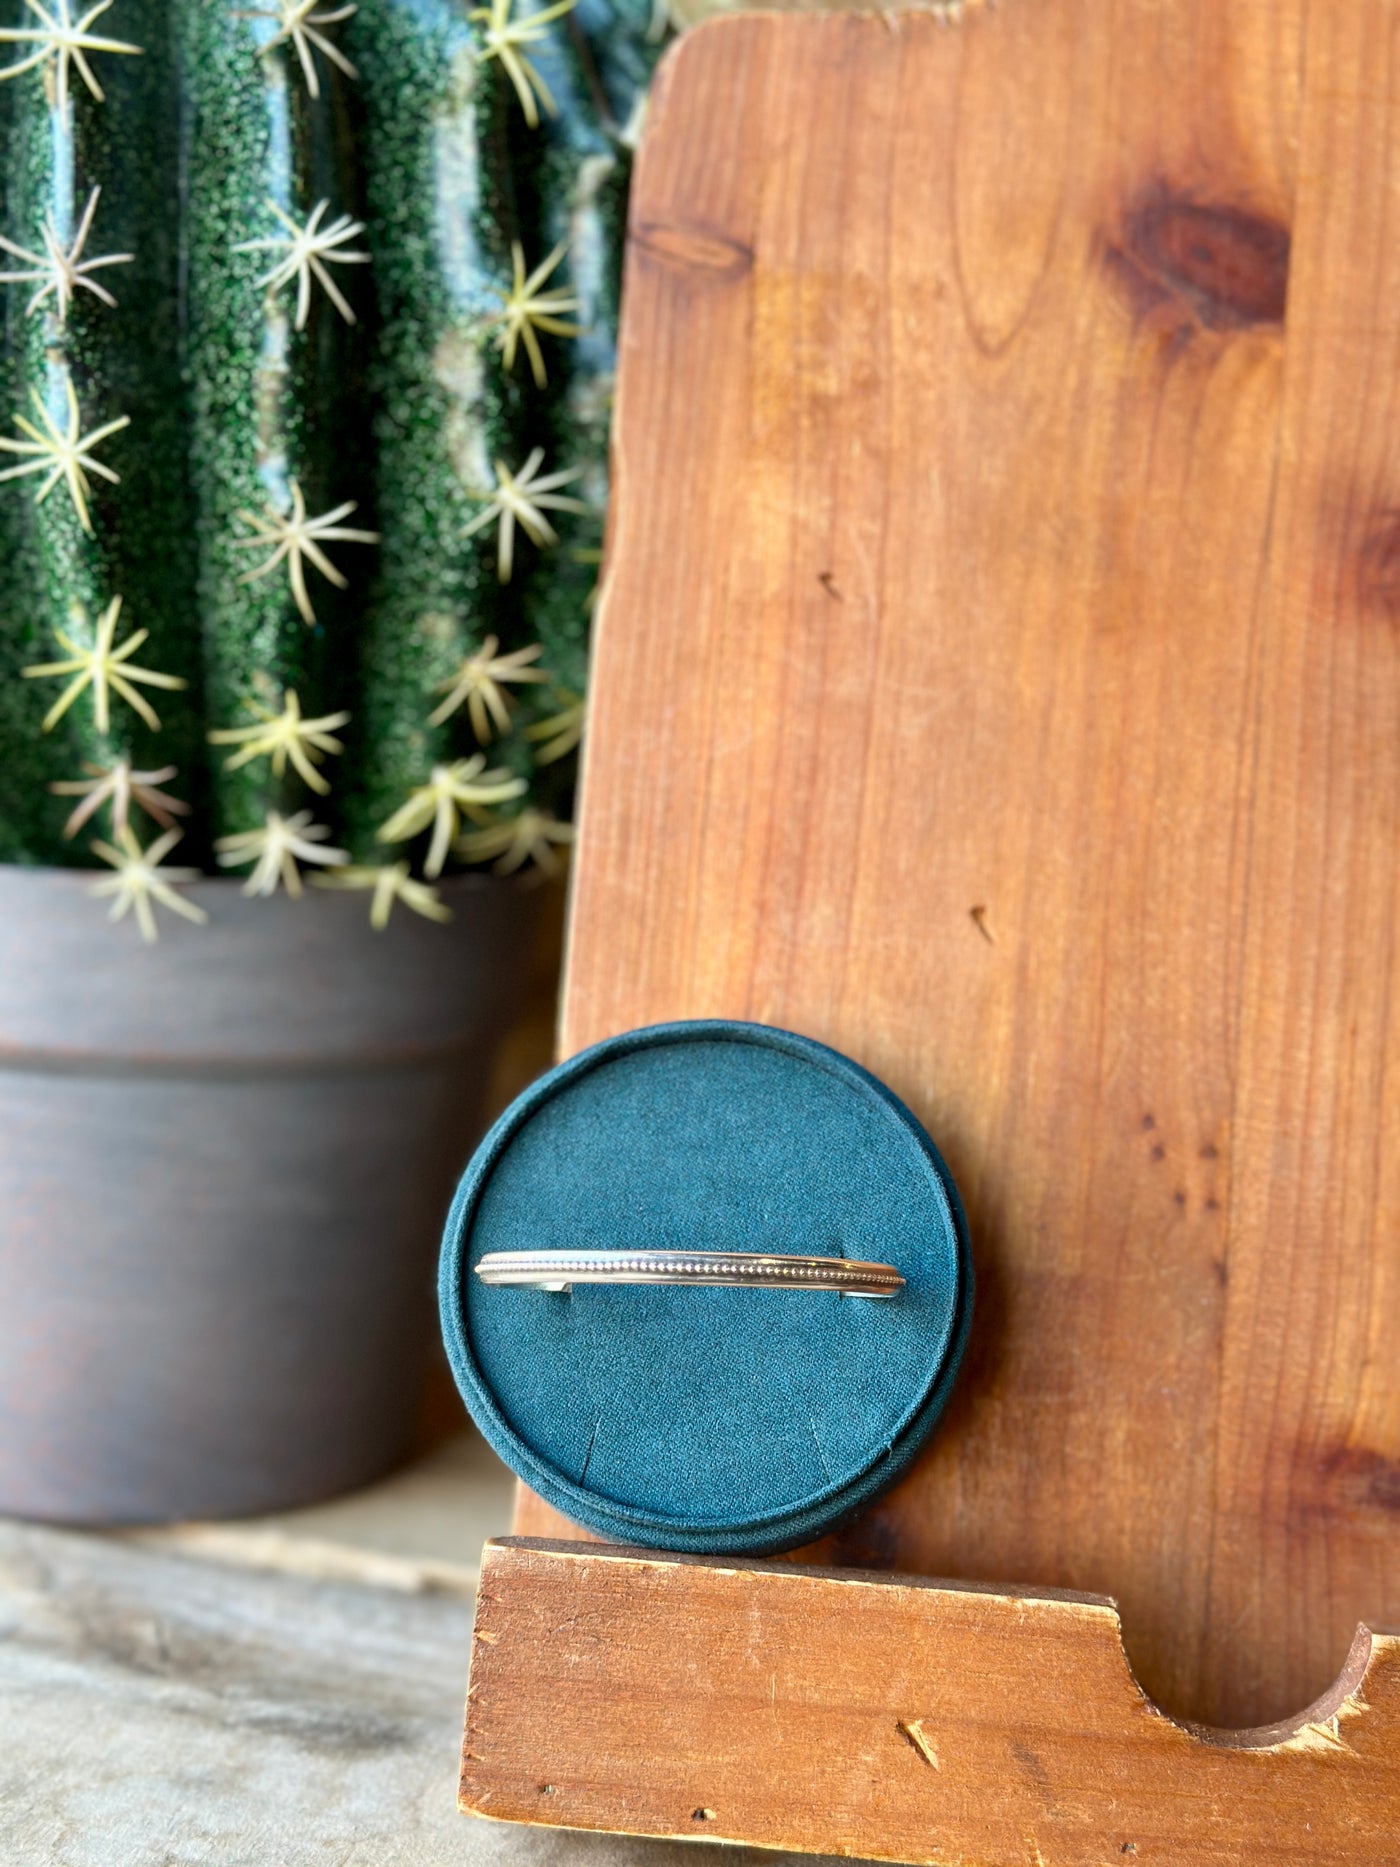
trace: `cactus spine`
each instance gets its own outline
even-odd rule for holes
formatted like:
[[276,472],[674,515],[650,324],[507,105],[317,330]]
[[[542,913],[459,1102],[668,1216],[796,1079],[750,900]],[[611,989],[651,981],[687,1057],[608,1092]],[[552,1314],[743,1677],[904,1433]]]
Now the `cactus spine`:
[[261,892],[315,878],[365,888],[378,925],[394,904],[438,912],[431,882],[448,864],[553,865],[566,841],[603,504],[618,272],[632,130],[655,56],[650,0],[568,0],[538,9],[509,0],[469,13],[455,0],[369,0],[317,9],[301,0],[118,0],[110,36],[93,23],[83,69],[56,41],[18,37],[0,97],[5,338],[0,381],[0,568],[0,733],[9,779],[0,798],[0,859],[89,865],[94,831],[111,861],[154,834],[185,863],[228,868]]

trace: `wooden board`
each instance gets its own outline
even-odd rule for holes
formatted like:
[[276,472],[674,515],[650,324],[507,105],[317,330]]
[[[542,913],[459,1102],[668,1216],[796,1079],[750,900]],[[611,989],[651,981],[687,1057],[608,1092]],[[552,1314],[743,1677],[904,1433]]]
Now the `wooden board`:
[[[929,1124],[968,1199],[980,1289],[967,1375],[937,1439],[902,1486],[808,1561],[1115,1596],[1134,1674],[1165,1713],[1223,1728],[1267,1727],[1338,1688],[1357,1624],[1400,1625],[1400,1151],[1397,1147],[1400,707],[1400,0],[1012,0],[946,24],[924,16],[725,19],[684,39],[659,80],[635,189],[618,411],[613,531],[601,615],[562,1041],[565,1054],[619,1029],[676,1016],[748,1016],[825,1039],[878,1072]],[[842,1596],[820,1590],[796,1620],[833,1719],[881,1685],[841,1644]],[[751,1596],[723,1572],[681,1569],[671,1603],[697,1678],[715,1679],[712,1630]],[[1200,1844],[1267,1859],[1250,1800],[1183,1788]],[[626,1629],[581,1591],[530,1704],[557,1710],[556,1662],[590,1663],[580,1630]],[[782,1696],[746,1751],[757,1795],[787,1796],[772,1763],[807,1714]],[[979,1755],[975,1792],[995,1800],[1015,1759],[998,1739]],[[611,1825],[645,1827],[661,1802],[618,1790]],[[649,1768],[663,1778],[683,1727],[658,1718]],[[485,1672],[475,1705],[528,1742]],[[560,1522],[527,1498],[517,1527],[546,1532]],[[820,1844],[872,1847],[875,1836],[837,1825]],[[1351,1763],[1334,1748],[1333,1795],[1352,1795]],[[1055,1678],[1030,1643],[1026,1679]],[[742,1797],[744,1836],[769,1832]],[[1085,1704],[1086,1733],[1114,1709]]]
[[1139,1677],[1171,1712],[1228,1725],[1282,1718],[1328,1687],[1360,1619],[1400,1621],[1400,1150],[1393,1145],[1400,1035],[1394,1000],[1400,795],[1400,6],[1365,0],[1020,0],[946,26],[921,16],[727,19],[684,39],[660,82],[636,187],[618,414],[615,523],[602,614],[562,1047],[668,1016],[747,1015],[826,1039],[877,1071],[926,1118],[969,1201],[981,1287],[970,1365],[949,1421],[918,1470],[823,1559],[1112,1592]]
[[478,1812],[511,1820],[751,1842],[922,1863],[1015,1863],[1015,1867],[1235,1867],[1242,1860],[1321,1867],[1393,1867],[1400,1825],[1400,1639],[1359,1630],[1343,1673],[1324,1700],[1284,1726],[1239,1735],[1181,1728],[1153,1708],[1129,1674],[1113,1605],[1097,1597],[1019,1593],[758,1563],[717,1564],[581,1545],[507,1540],[486,1547],[463,1763],[463,1799]]

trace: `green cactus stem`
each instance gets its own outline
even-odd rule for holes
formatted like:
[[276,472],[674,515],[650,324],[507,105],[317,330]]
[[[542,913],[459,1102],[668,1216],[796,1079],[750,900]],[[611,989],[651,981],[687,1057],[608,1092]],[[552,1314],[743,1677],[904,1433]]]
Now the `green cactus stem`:
[[[286,882],[288,861],[336,862],[343,844],[381,922],[392,899],[428,912],[407,863],[554,864],[567,839],[604,504],[621,256],[632,145],[656,53],[651,0],[367,1],[323,17],[283,0],[116,0],[109,47],[85,52],[104,99],[58,50],[0,80],[0,262],[5,341],[0,358],[0,728],[0,860],[89,865],[99,832],[111,857],[123,801],[137,830],[182,828],[178,864],[246,866],[261,890]],[[445,785],[458,800],[454,846],[409,803]],[[76,796],[91,828],[64,837]]]
[[[38,272],[12,249],[50,259],[49,241],[70,255],[80,230],[85,234],[77,263],[139,252],[140,258],[87,271],[85,284],[41,297],[42,279],[17,279],[2,288],[5,342],[0,357],[0,434],[23,441],[19,420],[66,435],[75,405],[80,436],[125,422],[91,449],[89,458],[120,477],[113,485],[96,466],[81,470],[81,507],[65,477],[36,503],[47,474],[35,471],[0,485],[0,663],[0,737],[7,779],[0,791],[0,859],[92,864],[86,838],[66,843],[61,830],[68,810],[46,787],[127,755],[137,767],[178,766],[181,796],[200,798],[199,726],[182,696],[153,694],[162,728],[155,732],[123,701],[114,700],[105,731],[88,701],[71,706],[49,733],[40,725],[60,692],[49,679],[20,680],[18,669],[67,659],[58,630],[78,649],[91,648],[99,620],[114,598],[122,597],[121,632],[149,630],[137,660],[198,686],[201,645],[188,625],[195,519],[185,467],[184,435],[189,417],[178,337],[179,70],[163,28],[164,8],[147,0],[125,0],[121,36],[143,47],[141,56],[92,55],[108,97],[99,111],[76,80],[63,113],[51,101],[53,69],[30,71],[0,86],[0,130],[5,152],[0,232],[10,244],[3,271]],[[33,465],[39,456],[6,453],[0,470]]]
[[[207,728],[228,730],[251,723],[255,707],[279,711],[291,691],[306,716],[326,715],[350,705],[360,615],[376,569],[374,545],[336,532],[372,534],[376,529],[365,375],[373,304],[369,265],[345,256],[363,253],[357,107],[352,81],[325,56],[308,47],[319,95],[312,98],[300,60],[268,19],[203,0],[179,0],[190,140],[187,227],[189,283],[185,355],[193,393],[188,472],[199,517],[199,552],[189,614],[197,618],[204,666],[203,709]],[[293,772],[277,776],[267,760],[235,765],[227,755],[211,763],[210,837],[246,832],[270,809],[285,810],[306,799]],[[334,237],[339,222],[349,227],[321,257],[297,251],[294,229]],[[330,563],[345,589],[322,574],[315,557]]]

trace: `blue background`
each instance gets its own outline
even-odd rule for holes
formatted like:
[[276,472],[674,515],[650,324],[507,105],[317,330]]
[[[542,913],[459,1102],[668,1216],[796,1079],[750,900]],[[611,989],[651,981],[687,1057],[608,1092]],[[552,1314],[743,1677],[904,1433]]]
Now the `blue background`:
[[[616,1539],[681,1549],[755,1551],[809,1540],[843,1519],[897,1475],[937,1418],[966,1335],[972,1283],[961,1207],[934,1146],[910,1112],[856,1064],[809,1040],[755,1025],[707,1022],[655,1027],[594,1047],[537,1082],[501,1119],[468,1169],[447,1227],[441,1288],[445,1337],[459,1382],[482,1432],[525,1481],[576,1520]],[[806,1253],[890,1262],[906,1276],[906,1289],[889,1302],[845,1298],[835,1293],[661,1286],[576,1286],[571,1294],[484,1285],[463,1271],[488,1251],[553,1249],[692,1249]]]

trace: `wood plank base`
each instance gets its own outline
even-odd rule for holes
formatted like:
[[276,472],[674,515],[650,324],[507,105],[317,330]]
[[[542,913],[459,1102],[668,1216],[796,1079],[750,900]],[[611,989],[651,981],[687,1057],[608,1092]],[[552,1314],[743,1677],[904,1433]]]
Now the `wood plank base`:
[[1343,1671],[1328,1694],[1292,1721],[1233,1733],[1173,1723],[1141,1692],[1124,1656],[1118,1610],[1107,1598],[812,1569],[781,1562],[715,1562],[587,1544],[511,1538],[487,1544],[478,1603],[461,1785],[463,1810],[507,1821],[668,1837],[685,1836],[915,1863],[1027,1863],[1029,1867],[1210,1867],[1211,1863],[1393,1864],[1400,1834],[1400,1638],[1360,1628]]

